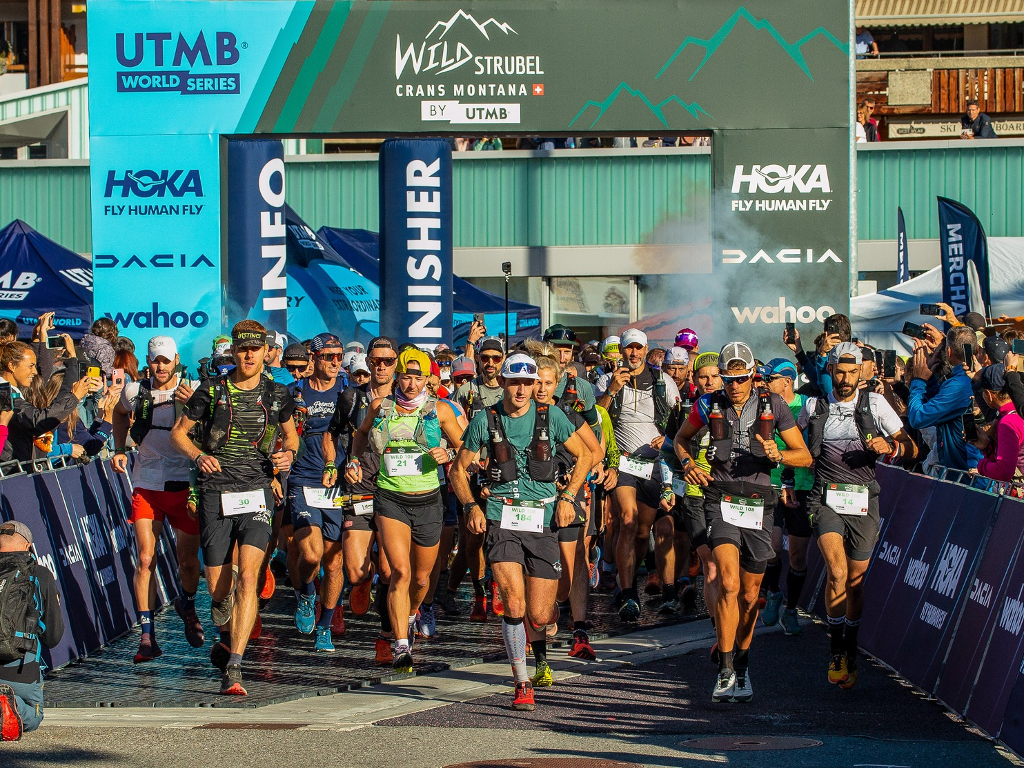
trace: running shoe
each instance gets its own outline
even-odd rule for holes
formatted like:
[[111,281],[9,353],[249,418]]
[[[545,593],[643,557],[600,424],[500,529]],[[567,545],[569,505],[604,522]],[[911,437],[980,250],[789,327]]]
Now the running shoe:
[[768,592],[761,614],[761,619],[764,626],[768,627],[776,625],[778,623],[784,596],[781,590],[776,592]]
[[599,583],[597,589],[600,592],[611,592],[617,587],[616,576],[616,572],[613,570],[602,570],[599,577]]
[[23,734],[23,722],[19,713],[13,688],[8,685],[0,685],[0,741],[6,742],[20,740]]
[[205,634],[197,614],[194,608],[186,611],[182,608],[182,600],[179,598],[174,601],[174,609],[183,622],[184,626],[184,635],[189,645],[194,648],[203,647],[205,640]]
[[216,642],[211,649],[210,660],[212,665],[217,668],[223,673],[226,669],[230,655],[230,650],[223,642]]
[[378,666],[387,666],[392,664],[394,660],[390,641],[382,637],[378,637],[375,642],[375,664]]
[[637,600],[629,599],[624,601],[619,611],[619,619],[626,622],[635,622],[639,621],[641,613],[641,607]]
[[234,599],[234,593],[232,590],[224,600],[211,602],[211,618],[214,624],[219,627],[225,625],[230,622],[232,615]]
[[393,671],[397,673],[412,673],[414,666],[413,658],[410,649],[404,648],[400,650],[396,647],[394,651],[394,659],[392,663]]
[[701,564],[700,559],[696,551],[692,550],[688,567],[688,574],[691,579],[695,579],[701,572]]
[[857,659],[855,655],[845,655],[848,673],[848,679],[844,682],[839,682],[839,687],[845,690],[849,690],[853,688],[857,680],[858,673],[857,666]]
[[572,657],[590,661],[596,661],[596,655],[592,647],[589,642],[588,634],[583,630],[576,630],[573,634],[573,644],[568,655]]
[[261,636],[262,632],[262,621],[261,617],[259,613],[257,613],[255,619],[249,638],[251,640],[256,640]]
[[315,625],[316,617],[316,609],[315,611],[316,598],[316,594],[300,595],[294,617],[295,626],[301,634],[308,635],[312,633]]
[[678,607],[678,603],[676,599],[663,598],[658,609],[658,614],[664,616],[670,616],[676,614]]
[[276,580],[274,575],[268,565],[265,571],[265,578],[263,587],[258,597],[263,600],[268,600],[273,597],[276,589]]
[[372,589],[375,572],[375,566],[371,563],[369,572],[365,580],[351,588],[348,601],[350,611],[356,616],[364,616],[369,610],[372,599]]
[[220,693],[223,695],[229,695],[246,696],[247,692],[242,683],[242,674],[240,665],[236,664],[226,667],[221,680],[221,688]]
[[429,606],[421,604],[417,619],[415,623],[416,630],[416,634],[425,639],[430,639],[436,636],[436,620],[433,605]]
[[512,707],[515,710],[530,711],[535,711],[534,689],[530,682],[529,681],[516,683],[515,692]]
[[537,661],[535,674],[531,679],[533,687],[552,687],[554,682],[550,665],[545,661]]
[[828,679],[831,684],[840,684],[848,682],[849,678],[849,671],[847,658],[844,653],[835,653],[831,655],[828,671]]
[[697,591],[692,585],[688,584],[681,588],[679,599],[679,605],[684,612],[694,612],[697,608]]
[[500,617],[504,615],[504,608],[497,582],[492,579],[490,584],[491,598],[491,609],[495,616]]
[[546,639],[550,641],[554,640],[557,636],[558,632],[558,625],[556,621],[546,625],[545,630]]
[[440,595],[435,596],[435,603],[445,612],[446,616],[457,617],[463,614],[463,609],[459,606],[456,594],[444,589]]
[[724,669],[719,672],[713,692],[712,697],[712,702],[717,703],[728,702],[733,700],[737,679],[735,672],[729,669]]
[[799,620],[797,609],[785,609],[781,617],[781,622],[785,636],[796,636],[801,635],[802,631]]
[[326,627],[316,626],[315,631],[316,637],[314,647],[315,652],[333,653],[335,650],[331,637],[331,627]]
[[750,678],[749,669],[740,670],[735,673],[735,684],[732,697],[732,702],[746,703],[751,701],[753,696],[752,688]]
[[762,589],[759,594],[759,597],[757,603],[757,609],[762,612],[765,609],[767,601],[767,594],[766,590]]
[[141,638],[138,650],[132,662],[138,664],[152,661],[163,654],[155,639],[150,633],[144,633]]
[[336,607],[332,616],[331,631],[334,635],[343,636],[346,632],[346,628],[342,603],[339,603]]
[[653,571],[648,574],[645,590],[645,594],[652,595],[660,594],[662,591],[663,583],[661,578],[657,571]]
[[588,564],[589,574],[589,586],[591,590],[596,590],[599,582],[600,573],[598,565],[595,561]]
[[487,621],[487,598],[484,596],[477,596],[475,599],[473,608],[470,617],[470,621],[474,621],[483,622]]

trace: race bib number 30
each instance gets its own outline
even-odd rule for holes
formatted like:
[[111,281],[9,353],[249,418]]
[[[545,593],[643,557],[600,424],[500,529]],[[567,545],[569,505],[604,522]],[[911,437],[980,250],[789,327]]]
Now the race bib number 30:
[[754,530],[763,530],[764,500],[731,495],[722,495],[721,507],[724,521],[739,528]]
[[619,470],[626,473],[645,480],[651,479],[653,474],[654,465],[654,461],[645,460],[627,455],[623,455],[620,459],[620,463]]
[[864,516],[868,515],[869,497],[868,489],[864,486],[845,484],[828,484],[826,491],[826,504],[834,510],[837,514],[857,516]]
[[393,477],[417,476],[423,474],[423,454],[417,450],[396,448],[389,448],[383,454],[382,458],[386,475]]
[[255,490],[255,491],[231,493],[222,493],[221,498],[222,513],[225,517],[262,512],[266,512],[266,495],[264,490]]
[[545,504],[537,502],[529,502],[523,501],[513,505],[507,504],[502,504],[501,528],[516,531],[534,532],[538,533],[543,532],[545,511]]

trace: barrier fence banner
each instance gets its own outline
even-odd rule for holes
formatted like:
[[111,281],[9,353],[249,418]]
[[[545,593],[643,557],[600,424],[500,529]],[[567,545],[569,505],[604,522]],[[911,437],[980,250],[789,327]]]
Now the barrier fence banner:
[[34,481],[28,474],[5,478],[0,484],[0,516],[4,520],[16,520],[27,525],[33,534],[33,543],[38,564],[48,569],[54,576],[61,598],[60,605],[65,631],[59,643],[52,649],[42,648],[43,661],[51,668],[62,666],[77,659],[80,655],[68,602],[65,597],[68,593],[64,586],[63,569],[58,565],[60,558],[53,544],[38,501],[35,496]]
[[[935,696],[956,712],[965,712],[972,697],[972,693],[979,679],[979,672],[988,654],[990,638],[1001,613],[1001,605],[996,598],[1003,594],[1015,558],[1024,538],[1024,506],[1021,502],[1004,497],[1000,501],[995,522],[971,584],[955,636],[948,650],[947,659],[935,690]],[[985,682],[977,692],[979,713],[987,711],[984,703],[992,688]]]

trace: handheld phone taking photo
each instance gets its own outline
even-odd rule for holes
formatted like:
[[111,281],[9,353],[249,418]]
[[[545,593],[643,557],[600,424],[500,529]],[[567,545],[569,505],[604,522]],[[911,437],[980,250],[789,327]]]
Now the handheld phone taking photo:
[[964,360],[968,369],[973,369],[974,363],[973,347],[969,344],[964,344],[962,347]]
[[785,343],[793,343],[795,340],[795,323],[791,322],[785,322]]
[[473,317],[473,321],[481,325],[485,325],[485,318],[483,313],[474,313]]
[[5,411],[13,411],[13,405],[11,384],[5,381],[0,383],[0,412]]
[[112,386],[117,387],[123,387],[125,382],[125,374],[124,369],[114,369],[112,379]]
[[921,303],[919,311],[921,315],[932,316],[939,316],[943,314],[941,308],[936,304]]
[[63,336],[59,335],[54,336],[48,336],[47,341],[47,349],[53,350],[54,349],[63,349],[65,345]]
[[86,370],[87,377],[100,378],[101,374],[101,369],[97,366],[89,366]]
[[897,356],[895,350],[885,350],[884,352],[882,365],[884,378],[895,378],[896,374],[896,360]]
[[923,340],[927,338],[927,334],[923,326],[914,323],[906,322],[903,327],[902,334],[915,339]]

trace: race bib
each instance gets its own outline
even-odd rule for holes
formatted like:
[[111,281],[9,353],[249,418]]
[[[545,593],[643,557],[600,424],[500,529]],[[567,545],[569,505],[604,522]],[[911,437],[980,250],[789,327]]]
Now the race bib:
[[386,475],[393,477],[417,476],[423,474],[423,453],[416,449],[402,448],[387,448],[382,456],[382,460]]
[[353,505],[353,510],[356,515],[364,516],[373,515],[373,500],[364,500],[366,501],[354,502]]
[[328,488],[303,487],[304,500],[308,506],[319,509],[333,509],[342,507],[342,501],[340,489],[338,487]]
[[545,504],[540,502],[526,501],[519,501],[515,504],[502,504],[501,528],[510,530],[541,533],[544,527]]
[[844,515],[863,516],[868,515],[869,495],[867,487],[858,485],[844,484],[828,484],[826,491],[826,504],[838,514]]
[[685,496],[686,492],[687,484],[684,478],[673,472],[672,483],[672,491],[678,496]]
[[722,495],[721,506],[724,521],[736,527],[753,530],[763,530],[764,500],[731,495]]
[[619,471],[635,476],[641,479],[648,480],[652,478],[654,466],[654,461],[635,457],[625,454],[620,457]]
[[266,495],[263,489],[245,492],[221,493],[222,514],[226,517],[266,511]]

